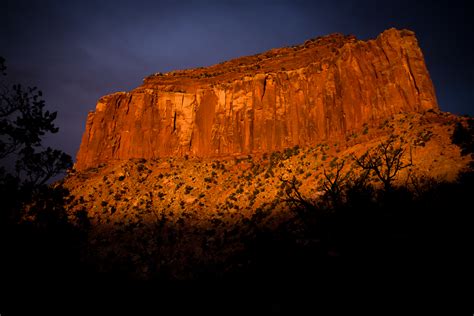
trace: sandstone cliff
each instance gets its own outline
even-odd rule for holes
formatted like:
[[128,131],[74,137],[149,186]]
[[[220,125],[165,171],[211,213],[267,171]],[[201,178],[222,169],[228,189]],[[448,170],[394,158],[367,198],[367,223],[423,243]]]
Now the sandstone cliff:
[[153,158],[169,156],[219,156],[272,151],[296,145],[313,145],[322,140],[342,139],[347,133],[362,127],[365,123],[372,125],[399,112],[416,112],[438,107],[434,89],[414,33],[410,31],[390,29],[382,33],[374,40],[360,41],[353,37],[336,34],[307,41],[303,45],[271,50],[265,53],[233,60],[209,67],[153,75],[145,79],[143,85],[129,93],[119,92],[99,99],[95,112],[89,113],[85,131],[77,158],[76,169],[81,170],[109,161],[136,158]]

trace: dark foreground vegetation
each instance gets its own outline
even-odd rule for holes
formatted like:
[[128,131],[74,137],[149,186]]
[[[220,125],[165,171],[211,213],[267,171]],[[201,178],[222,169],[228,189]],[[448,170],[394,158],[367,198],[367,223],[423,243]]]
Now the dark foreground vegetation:
[[[455,183],[437,183],[427,180],[414,192],[403,187],[394,188],[389,192],[368,187],[347,186],[342,193],[346,198],[335,207],[331,202],[322,200],[294,208],[295,218],[272,230],[259,225],[258,220],[236,228],[246,245],[227,260],[214,265],[201,264],[196,258],[190,259],[184,269],[188,269],[191,280],[174,280],[173,268],[184,268],[160,264],[155,257],[167,260],[166,256],[176,255],[179,249],[143,258],[158,267],[149,280],[134,280],[129,277],[135,267],[118,259],[108,259],[105,272],[103,262],[94,262],[94,258],[87,254],[94,246],[87,243],[87,228],[79,229],[53,216],[41,224],[27,222],[2,229],[3,250],[2,275],[10,295],[17,299],[32,295],[32,301],[41,298],[39,304],[54,304],[56,298],[73,305],[87,295],[88,299],[80,304],[89,305],[96,301],[104,308],[110,308],[107,302],[121,300],[125,306],[132,307],[137,304],[142,307],[160,305],[157,309],[218,311],[222,308],[232,308],[227,313],[252,311],[271,312],[275,310],[287,313],[304,310],[320,310],[329,301],[338,304],[347,297],[367,296],[361,305],[370,304],[370,299],[395,300],[401,305],[409,297],[416,303],[434,304],[433,299],[445,294],[448,289],[456,290],[459,282],[467,280],[472,262],[470,258],[472,234],[471,196],[474,186],[473,172],[463,173]],[[169,236],[180,235],[165,223],[158,235],[172,245],[180,244]],[[208,233],[204,227],[202,233]]]
[[[1,314],[21,314],[26,308],[38,311],[73,313],[95,313],[99,307],[111,314],[113,310],[124,311],[124,307],[133,308],[134,313],[151,307],[155,311],[212,311],[224,314],[260,312],[266,314],[276,312],[288,314],[300,313],[304,310],[317,311],[329,306],[333,310],[357,308],[347,298],[361,297],[357,307],[371,307],[374,301],[388,302],[381,314],[396,309],[409,298],[427,308],[447,291],[455,290],[459,281],[466,280],[472,268],[470,257],[472,250],[472,195],[474,191],[474,172],[467,170],[454,182],[448,183],[412,176],[406,186],[397,186],[392,182],[399,171],[410,167],[410,162],[401,158],[407,153],[390,140],[360,157],[353,157],[359,172],[352,174],[344,173],[344,163],[337,164],[321,184],[324,194],[318,198],[302,196],[295,181],[281,179],[286,195],[282,202],[293,216],[272,229],[262,224],[258,216],[235,229],[244,246],[221,262],[205,264],[195,258],[187,262],[188,280],[176,280],[172,264],[165,265],[160,262],[174,262],[166,257],[178,253],[176,238],[180,233],[164,220],[152,228],[159,243],[169,243],[170,252],[144,255],[154,269],[147,280],[136,280],[131,277],[132,263],[110,258],[105,262],[94,262],[93,246],[89,242],[90,225],[84,212],[77,214],[73,226],[68,218],[65,208],[70,198],[69,193],[59,185],[47,185],[48,180],[71,166],[71,158],[58,150],[41,148],[41,138],[45,133],[58,131],[53,124],[56,114],[44,111],[40,93],[16,87],[12,90],[2,86],[0,155],[5,166],[0,169],[2,287]],[[457,126],[452,141],[461,147],[464,155],[473,155],[472,126]],[[213,237],[205,227],[200,232]],[[429,300],[421,299],[421,291]]]

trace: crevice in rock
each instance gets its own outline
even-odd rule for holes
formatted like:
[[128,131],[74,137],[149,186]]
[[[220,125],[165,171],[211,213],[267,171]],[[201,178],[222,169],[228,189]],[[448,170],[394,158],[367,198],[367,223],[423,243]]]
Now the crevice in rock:
[[405,56],[409,71],[409,74],[412,81],[417,92],[417,95],[420,95],[420,91],[418,86],[417,85],[415,78],[413,74],[413,72],[410,61],[407,53]]
[[173,123],[173,134],[176,130],[176,123],[177,117],[177,113],[175,110],[174,114]]

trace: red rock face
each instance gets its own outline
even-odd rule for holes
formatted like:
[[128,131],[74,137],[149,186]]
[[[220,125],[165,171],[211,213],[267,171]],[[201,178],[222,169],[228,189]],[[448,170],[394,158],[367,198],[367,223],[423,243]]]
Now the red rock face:
[[438,108],[434,89],[414,33],[410,31],[390,29],[379,35],[375,40],[359,41],[353,37],[336,34],[307,41],[303,45],[272,50],[265,53],[233,60],[209,67],[153,75],[145,79],[143,85],[128,93],[122,92],[106,96],[99,100],[95,112],[89,113],[85,131],[77,157],[76,168],[80,170],[95,166],[100,163],[131,158],[154,158],[170,156],[222,156],[272,151],[297,145],[314,145],[322,140],[339,139],[366,123],[372,126],[398,112],[413,112]]

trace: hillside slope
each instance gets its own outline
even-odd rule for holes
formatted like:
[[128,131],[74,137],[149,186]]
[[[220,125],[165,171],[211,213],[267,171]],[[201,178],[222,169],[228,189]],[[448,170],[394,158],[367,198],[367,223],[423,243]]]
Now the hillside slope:
[[[72,173],[66,179],[63,185],[70,190],[73,197],[68,207],[72,220],[80,211],[85,211],[92,225],[90,240],[95,258],[110,264],[109,260],[132,263],[134,273],[145,278],[165,266],[173,270],[173,277],[186,278],[192,276],[191,267],[199,262],[205,266],[227,262],[230,258],[244,250],[248,227],[271,230],[295,219],[294,207],[288,201],[288,188],[285,184],[294,179],[300,194],[310,201],[316,201],[324,192],[325,173],[331,175],[344,160],[343,174],[351,172],[351,179],[356,179],[362,172],[354,160],[391,137],[396,140],[395,144],[405,150],[402,159],[404,163],[412,163],[412,167],[400,170],[394,181],[395,186],[403,186],[415,192],[417,185],[455,181],[459,173],[468,170],[471,156],[461,154],[460,148],[452,143],[452,136],[457,123],[467,125],[467,119],[444,113],[430,110],[423,113],[398,114],[374,127],[365,126],[338,142],[324,142],[306,147],[295,147],[267,154],[233,156],[225,159],[186,157],[151,159],[132,159]],[[380,188],[380,183],[373,177],[370,182]],[[162,255],[160,263],[155,262],[158,253]]]

